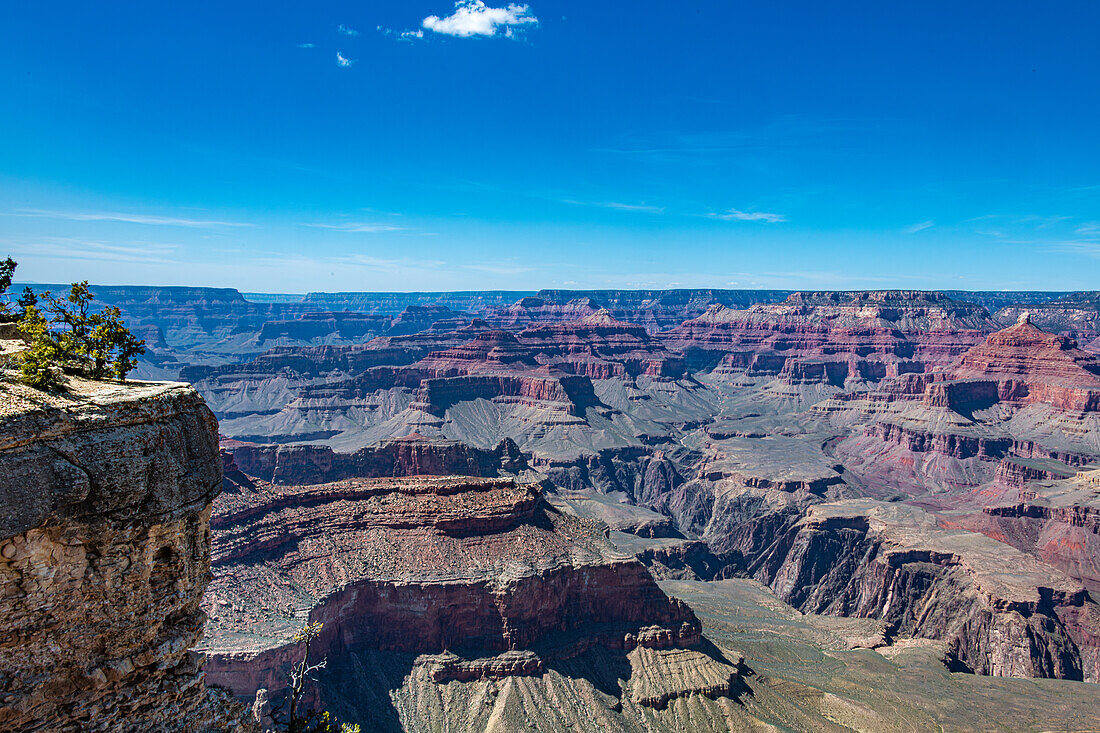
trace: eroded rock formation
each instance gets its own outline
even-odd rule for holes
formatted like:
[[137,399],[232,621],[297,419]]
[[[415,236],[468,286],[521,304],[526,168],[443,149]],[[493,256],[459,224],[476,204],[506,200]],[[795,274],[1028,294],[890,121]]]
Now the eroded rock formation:
[[2,403],[0,530],[0,731],[162,731],[251,730],[240,704],[205,684],[201,656],[192,651],[203,630],[205,615],[199,605],[209,577],[209,505],[220,489],[221,471],[215,420],[195,391],[181,385],[123,387],[76,382],[76,395],[51,396],[13,384],[0,384]]
[[[314,649],[336,661],[381,654],[405,661],[404,676],[424,674],[435,683],[543,675],[548,667],[559,668],[597,648],[623,655],[639,649],[653,650],[631,658],[639,672],[630,678],[638,706],[663,706],[675,696],[731,696],[738,664],[700,650],[701,628],[691,608],[661,592],[644,566],[633,557],[615,552],[604,536],[601,525],[553,509],[535,486],[504,479],[410,477],[385,479],[360,479],[298,487],[275,487],[260,481],[253,491],[223,494],[217,501],[212,523],[214,580],[205,603],[211,614],[208,676],[248,697],[259,687],[278,688],[297,649],[290,636],[304,620],[325,623]],[[682,650],[698,673],[666,678],[661,670],[668,650]],[[370,720],[376,713],[360,701],[347,707],[350,717]],[[325,706],[341,703],[322,689],[318,694]]]

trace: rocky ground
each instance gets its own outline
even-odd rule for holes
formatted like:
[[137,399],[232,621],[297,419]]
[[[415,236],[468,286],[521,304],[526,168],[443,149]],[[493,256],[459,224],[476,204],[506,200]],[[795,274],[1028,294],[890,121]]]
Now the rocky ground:
[[[206,596],[208,677],[245,697],[264,687],[276,703],[286,683],[286,666],[299,651],[293,634],[305,621],[325,625],[312,650],[333,660],[333,669],[369,659],[403,667],[403,676],[438,685],[452,680],[505,682],[584,664],[595,653],[612,654],[631,661],[633,687],[629,698],[635,706],[661,707],[674,697],[700,694],[716,698],[731,697],[738,678],[737,659],[717,652],[700,637],[698,620],[686,605],[663,594],[639,560],[615,550],[604,536],[602,524],[563,513],[545,502],[539,487],[504,478],[422,477],[360,480],[296,487],[277,487],[260,481],[221,494],[212,516],[214,578]],[[376,721],[374,705],[379,689],[360,700],[322,684],[315,689],[315,703],[357,720]],[[356,683],[371,684],[354,673]]]

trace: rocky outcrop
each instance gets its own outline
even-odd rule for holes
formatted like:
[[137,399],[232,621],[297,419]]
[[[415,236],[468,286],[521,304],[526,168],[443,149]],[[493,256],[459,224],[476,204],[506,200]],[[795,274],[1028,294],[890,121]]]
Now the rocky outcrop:
[[546,289],[539,291],[536,297],[545,303],[557,305],[586,301],[608,310],[614,318],[641,325],[652,333],[664,330],[700,315],[710,307],[717,304],[732,308],[745,308],[756,303],[769,303],[779,301],[788,296],[789,291],[771,290],[676,289],[664,290],[593,290],[587,291]]
[[1017,404],[1046,403],[1062,410],[1081,412],[1094,412],[1100,410],[1100,359],[1093,354],[1080,350],[1072,339],[1043,331],[1031,323],[1029,314],[1023,313],[1015,325],[990,335],[985,341],[962,356],[951,372],[955,379],[968,380],[968,384],[989,385],[984,391],[995,390],[997,400]]
[[1083,345],[1098,341],[1100,334],[1100,292],[1093,291],[1070,293],[1053,293],[1041,302],[1023,302],[1006,304],[997,311],[994,318],[1000,324],[1011,325],[1026,313],[1033,324],[1044,330],[1073,338]]
[[983,508],[983,516],[972,521],[974,528],[1041,559],[1082,584],[1092,593],[1100,593],[1100,471],[1093,469],[1074,472],[1064,465],[1050,461],[1018,461],[1020,466],[1007,484],[1016,490],[999,502]]
[[528,326],[534,323],[552,323],[578,320],[590,315],[600,309],[600,305],[586,296],[563,302],[552,302],[536,296],[529,296],[521,299],[512,305],[491,315],[487,314],[487,319],[494,327],[514,330]]
[[[1086,448],[1064,440],[1056,441],[1043,434],[1043,442],[1014,436],[1010,424],[991,422],[978,425],[954,412],[946,409],[929,414],[925,411],[883,415],[860,428],[859,432],[835,443],[833,448],[836,458],[873,491],[894,492],[914,497],[972,488],[995,480],[1004,486],[1019,487],[1022,481],[1050,477],[1097,460],[1095,454],[1080,449]],[[890,493],[879,493],[884,499]]]
[[378,445],[366,447],[352,453],[337,453],[327,446],[307,445],[260,445],[229,441],[223,444],[233,458],[234,466],[245,474],[274,484],[295,485],[326,483],[352,478],[369,478],[428,475],[497,476],[501,471],[514,474],[526,469],[526,461],[513,440],[505,439],[493,450],[479,449],[460,442],[437,438],[429,439],[416,433],[400,438],[383,441]]
[[939,529],[932,517],[913,507],[861,500],[814,506],[785,536],[777,537],[755,564],[754,577],[771,586],[780,597],[805,612],[883,619],[899,634],[945,640],[955,666],[982,674],[1019,677],[1051,677],[1100,682],[1100,612],[1085,589],[1062,574],[979,533]]
[[196,393],[183,385],[116,386],[71,381],[75,394],[48,397],[17,385],[0,384],[3,400],[0,470],[5,479],[0,500],[0,615],[4,620],[0,644],[0,731],[162,731],[249,730],[242,707],[205,685],[201,656],[191,651],[202,634],[205,616],[199,604],[209,578],[209,508],[222,483],[215,420]]
[[939,293],[916,291],[793,293],[783,303],[754,305],[742,311],[715,304],[698,317],[660,335],[670,349],[686,354],[690,363],[704,365],[720,354],[726,367],[740,367],[751,375],[775,375],[790,383],[819,382],[843,386],[848,380],[875,381],[948,363],[979,340],[989,328],[988,314],[980,307],[955,301]]
[[550,377],[484,374],[424,379],[421,383],[411,407],[442,416],[453,405],[463,402],[480,399],[520,404],[535,407],[542,407],[576,417],[582,416],[587,408],[600,404],[587,377],[570,376]]
[[676,378],[685,376],[685,364],[679,356],[669,353],[659,341],[651,337],[642,326],[618,320],[606,309],[601,309],[579,320],[531,327],[517,334],[516,338],[537,356],[538,361],[553,370],[598,379],[646,376]]
[[641,326],[617,320],[604,308],[577,320],[533,325],[515,334],[505,331],[489,331],[455,347],[428,355],[416,365],[419,369],[438,377],[480,373],[542,371],[548,373],[584,376],[594,379],[628,378],[643,375],[658,377],[679,377],[684,375],[684,365],[679,356],[670,353]]
[[[247,697],[260,687],[278,688],[296,648],[289,636],[305,619],[325,623],[315,648],[332,662],[370,653],[407,654],[413,669],[425,664],[433,680],[469,680],[538,674],[597,647],[624,653],[636,648],[693,650],[700,642],[700,627],[691,609],[661,592],[644,566],[631,556],[614,552],[598,524],[556,511],[544,501],[538,488],[506,479],[408,477],[395,479],[354,480],[306,487],[275,487],[260,483],[255,491],[222,495],[212,522],[214,581],[206,602],[211,614],[208,675]],[[710,683],[698,685],[698,690],[717,695]],[[360,719],[372,713],[359,709]]]

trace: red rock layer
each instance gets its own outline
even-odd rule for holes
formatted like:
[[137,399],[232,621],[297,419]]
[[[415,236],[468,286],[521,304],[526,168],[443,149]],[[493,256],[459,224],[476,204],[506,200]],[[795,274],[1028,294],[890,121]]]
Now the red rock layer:
[[[950,372],[955,380],[964,380],[957,389],[963,392],[995,390],[997,400],[1019,404],[1046,403],[1063,410],[1089,412],[1100,410],[1100,360],[1095,355],[1078,349],[1074,341],[1062,336],[1045,332],[1033,325],[1025,313],[1016,325],[990,335],[985,342],[968,351]],[[938,397],[952,407],[950,396]],[[937,395],[929,394],[930,399],[937,399]]]
[[948,363],[982,337],[987,319],[983,309],[954,301],[935,293],[895,291],[875,293],[796,293],[780,304],[754,306],[741,312],[718,305],[660,336],[670,349],[684,353],[695,363],[705,362],[707,353],[725,354],[726,365],[746,369],[749,374],[773,374],[793,383],[815,381],[841,385],[848,379],[877,380]]
[[[357,480],[281,490],[261,485],[259,492],[222,495],[212,524],[215,583],[207,601],[211,614],[209,678],[246,695],[263,686],[277,687],[294,646],[280,633],[299,621],[269,619],[258,627],[255,620],[285,604],[288,615],[306,599],[309,620],[325,624],[316,648],[331,658],[354,650],[370,649],[437,654],[450,649],[470,659],[531,649],[541,657],[569,656],[596,644],[614,648],[693,646],[700,641],[700,624],[688,606],[663,594],[640,562],[612,551],[598,525],[557,512],[544,503],[537,487],[518,485],[510,480],[414,477],[405,479]],[[264,630],[264,637],[242,644],[241,630]]]
[[326,483],[353,478],[374,478],[427,475],[495,476],[499,470],[514,472],[522,470],[526,462],[513,440],[505,439],[494,450],[483,450],[460,442],[412,434],[401,438],[385,441],[348,454],[335,452],[327,446],[311,445],[260,445],[229,440],[223,441],[223,452],[233,464],[226,464],[226,477],[232,476],[235,483],[247,482],[252,476],[274,484],[299,485]]

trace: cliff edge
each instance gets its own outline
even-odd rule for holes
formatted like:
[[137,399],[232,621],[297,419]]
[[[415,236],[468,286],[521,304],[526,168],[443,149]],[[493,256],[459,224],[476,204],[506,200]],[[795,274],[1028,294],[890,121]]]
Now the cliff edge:
[[199,605],[210,575],[209,519],[211,502],[222,486],[216,419],[191,387],[167,383],[126,385],[70,380],[67,394],[53,395],[0,381],[0,544],[0,616],[5,622],[0,641],[0,731],[252,731],[242,707],[222,691],[205,686],[201,655],[190,651],[201,636],[206,616]]

